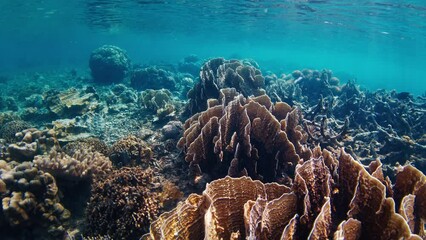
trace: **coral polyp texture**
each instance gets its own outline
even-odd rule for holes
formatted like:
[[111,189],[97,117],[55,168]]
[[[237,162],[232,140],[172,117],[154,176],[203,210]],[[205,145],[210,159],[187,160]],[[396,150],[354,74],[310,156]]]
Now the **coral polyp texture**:
[[287,104],[280,102],[273,104],[267,95],[263,95],[258,97],[248,98],[238,95],[236,89],[221,89],[220,103],[215,100],[209,101],[209,108],[205,111],[195,115],[185,122],[185,132],[177,145],[186,152],[186,161],[190,163],[190,168],[197,177],[205,173],[214,178],[219,178],[228,175],[235,177],[246,175],[267,182],[275,181],[284,182],[288,180],[296,164],[302,159],[309,159],[311,152],[302,144],[306,138],[299,123],[299,114],[298,109],[293,109]]
[[148,231],[149,223],[153,221],[158,213],[160,206],[160,195],[153,190],[154,186],[154,178],[152,170],[135,167],[131,168],[125,167],[111,172],[108,176],[97,179],[92,186],[92,195],[87,207],[86,224],[87,222],[86,232],[88,236],[109,236],[113,239],[136,239]]
[[[193,194],[171,211],[163,214],[151,224],[150,234],[144,236],[145,239],[174,239],[177,235],[181,239],[332,239],[419,239],[426,236],[424,231],[425,175],[411,166],[402,167],[397,175],[396,183],[392,189],[389,180],[383,177],[381,163],[377,161],[368,167],[362,165],[342,150],[337,158],[327,151],[315,148],[311,159],[296,165],[296,175],[291,188],[275,183],[263,183],[248,177],[232,178],[228,176],[209,183],[202,195]],[[402,206],[395,209],[395,203]],[[393,199],[391,192],[395,193]]]
[[55,150],[60,149],[59,143],[56,138],[56,132],[50,129],[39,130],[35,128],[29,128],[15,134],[15,138],[17,142],[10,144],[7,149],[7,159],[17,161],[29,161],[33,160],[34,156],[39,155],[50,152],[51,150]]
[[15,134],[21,131],[30,127],[30,124],[27,122],[20,120],[12,120],[1,125],[0,130],[0,139],[4,139],[7,143],[13,143],[15,139],[16,141]]
[[237,92],[246,97],[254,95],[257,96],[264,94],[265,92],[263,88],[265,85],[265,81],[259,69],[255,67],[258,64],[252,64],[248,62],[237,60],[226,60],[223,58],[215,58],[208,61],[201,67],[200,74],[200,80],[188,93],[189,102],[188,105],[188,109],[192,114],[203,111],[207,108],[207,100],[211,98],[218,99],[220,94],[220,89],[225,88],[235,88]]
[[128,136],[123,138],[114,143],[111,148],[111,152],[109,157],[115,166],[132,166],[143,165],[148,166],[152,158],[153,153],[151,149],[146,142],[139,138],[133,135]]
[[93,78],[95,82],[107,84],[109,83],[118,82],[122,81],[131,67],[129,59],[125,51],[118,47],[110,45],[105,45],[93,51],[90,56],[89,65],[91,72]]
[[153,113],[155,113],[157,118],[161,120],[168,116],[173,116],[175,112],[175,104],[172,98],[172,93],[165,89],[155,90],[149,89],[142,92],[139,98],[140,104],[142,106]]
[[[4,161],[0,161],[0,194],[2,202],[2,207],[0,217],[0,229],[2,233],[6,229],[9,231],[30,231],[30,226],[60,238],[66,229],[64,225],[70,217],[70,212],[63,207],[59,200],[59,193],[54,177],[48,173],[42,171],[35,167],[30,162],[22,163],[12,168]],[[35,236],[31,232],[29,236]]]
[[54,176],[61,179],[77,181],[86,179],[90,179],[98,175],[103,176],[108,174],[112,169],[112,163],[107,156],[106,158],[104,155],[89,148],[90,149],[85,149],[77,150],[74,154],[70,156],[63,152],[52,150],[49,154],[39,155],[36,156],[33,161],[36,167],[50,173]]

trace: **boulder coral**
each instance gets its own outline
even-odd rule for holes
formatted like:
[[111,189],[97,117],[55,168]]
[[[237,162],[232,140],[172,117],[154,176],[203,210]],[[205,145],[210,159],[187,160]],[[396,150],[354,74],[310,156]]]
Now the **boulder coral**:
[[125,51],[118,47],[110,45],[105,45],[95,50],[90,54],[89,67],[90,67],[92,76],[95,82],[107,84],[115,82],[119,82],[123,80],[129,70],[131,66],[130,61]]
[[189,102],[188,107],[189,112],[193,114],[207,109],[207,100],[211,98],[218,99],[220,94],[220,89],[225,88],[235,88],[237,92],[246,97],[253,96],[251,95],[258,96],[265,93],[264,89],[265,81],[259,69],[248,62],[236,60],[226,60],[222,58],[215,58],[208,61],[201,67],[200,74],[200,80],[188,93]]
[[[424,236],[425,176],[421,172],[410,166],[403,167],[398,174],[396,183],[392,188],[389,179],[384,178],[379,160],[368,167],[362,165],[342,150],[337,158],[326,150],[315,148],[310,159],[296,166],[296,174],[291,188],[275,183],[263,183],[248,177],[232,178],[228,176],[208,184],[202,195],[192,194],[171,211],[163,214],[151,224],[150,234],[145,235],[144,239],[207,239],[403,239],[419,239]],[[395,208],[395,203],[400,204],[400,208]]]
[[54,177],[48,173],[42,171],[35,167],[32,163],[28,162],[22,163],[14,167],[9,166],[6,162],[0,160],[0,195],[2,202],[2,207],[0,211],[0,229],[6,228],[9,231],[19,229],[28,229],[29,227],[40,228],[53,235],[60,236],[65,232],[64,225],[70,217],[70,212],[64,208],[59,200],[58,188]]
[[173,73],[163,69],[155,67],[149,67],[147,68],[140,68],[136,69],[132,72],[131,79],[131,87],[138,90],[155,89],[153,90],[166,89],[173,91],[177,89],[177,82]]
[[303,144],[306,137],[299,123],[300,116],[297,108],[293,109],[285,103],[280,102],[273,104],[267,95],[257,97],[245,98],[234,89],[222,89],[219,101],[215,100],[209,101],[209,106],[206,111],[196,114],[186,121],[184,126],[185,132],[177,145],[186,152],[186,161],[190,164],[190,168],[197,178],[204,173],[215,179],[228,175],[235,177],[246,175],[267,182],[277,181],[282,182],[288,181],[296,164],[302,159],[308,160],[311,154],[309,150]]
[[4,139],[5,141],[9,143],[13,143],[15,140],[15,134],[21,131],[30,127],[30,124],[24,121],[20,120],[12,120],[1,125],[0,128],[0,139]]
[[86,235],[90,236],[107,235],[114,239],[138,239],[138,237],[147,232],[150,222],[154,220],[160,208],[159,194],[152,190],[154,183],[153,174],[153,170],[144,170],[139,167],[128,168],[128,166],[114,171],[106,177],[98,178],[94,183],[92,187],[92,194],[87,209],[86,220],[87,226],[86,231]]
[[122,138],[115,142],[111,148],[111,151],[109,157],[115,166],[121,167],[122,166],[131,166],[144,165],[148,166],[152,159],[153,153],[151,149],[146,142],[139,138],[133,135],[129,135],[129,136]]

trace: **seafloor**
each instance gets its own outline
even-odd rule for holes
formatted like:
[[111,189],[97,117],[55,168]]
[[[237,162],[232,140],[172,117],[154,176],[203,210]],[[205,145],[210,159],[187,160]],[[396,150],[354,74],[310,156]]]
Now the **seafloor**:
[[341,80],[329,70],[302,69],[287,73],[274,73],[264,69],[251,59],[201,59],[192,55],[174,64],[139,65],[131,63],[125,51],[115,46],[102,46],[91,53],[88,69],[70,69],[0,76],[0,195],[3,203],[0,212],[0,239],[308,239],[425,239],[426,200],[426,96],[414,96],[410,93],[385,90],[370,91],[362,88],[350,79]]

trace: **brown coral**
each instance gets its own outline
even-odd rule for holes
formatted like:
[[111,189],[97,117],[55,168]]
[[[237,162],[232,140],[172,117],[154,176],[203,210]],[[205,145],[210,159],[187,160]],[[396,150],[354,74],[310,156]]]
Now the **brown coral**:
[[0,139],[6,139],[4,140],[8,143],[13,143],[16,138],[15,139],[15,134],[21,131],[30,127],[29,123],[26,122],[21,120],[12,120],[14,121],[10,121],[1,125],[0,130]]
[[236,60],[226,60],[222,58],[215,58],[208,61],[201,67],[200,74],[200,82],[195,85],[188,93],[188,96],[190,100],[188,106],[189,110],[192,114],[203,111],[207,108],[207,100],[211,98],[216,99],[220,96],[220,89],[227,88],[235,88],[237,92],[247,97],[252,95],[257,96],[264,94],[265,92],[262,88],[264,87],[265,81],[259,69],[258,69],[247,62]]
[[408,195],[403,199],[401,207],[404,211],[403,215],[397,214],[393,198],[386,196],[387,190],[381,179],[374,177],[379,176],[381,165],[370,166],[373,173],[369,173],[366,168],[342,150],[337,159],[328,152],[316,148],[311,159],[297,166],[293,189],[273,187],[275,194],[269,195],[267,188],[271,189],[271,185],[254,181],[247,177],[235,178],[226,177],[209,183],[202,195],[191,195],[185,203],[179,204],[177,208],[160,216],[151,226],[151,233],[144,238],[151,239],[201,239],[205,238],[210,239],[245,239],[331,239],[367,239],[416,239],[424,235],[423,222],[418,221],[424,219],[424,203],[425,185],[418,181],[408,183],[414,186],[413,193],[418,195]]
[[62,151],[71,156],[75,154],[76,152],[77,151],[87,149],[91,149],[104,155],[105,156],[109,156],[110,152],[110,149],[108,145],[100,139],[92,137],[88,137],[90,138],[85,138],[77,140],[78,141],[71,142],[62,147]]
[[56,133],[51,129],[39,130],[35,128],[30,128],[19,132],[15,135],[18,142],[9,145],[7,150],[8,152],[8,158],[17,161],[29,161],[33,160],[34,156],[42,154],[46,154],[52,150],[56,150],[60,149],[60,145],[56,138]]
[[143,165],[148,166],[152,158],[153,153],[150,147],[141,139],[132,135],[123,138],[114,143],[111,149],[111,152],[109,156],[111,160],[115,166],[132,166]]
[[[279,221],[284,217],[293,216],[296,211],[292,203],[296,202],[296,198],[294,194],[285,194],[290,191],[287,187],[274,184],[264,184],[259,181],[254,181],[247,177],[235,178],[226,177],[222,179],[211,182],[202,195],[191,194],[185,202],[179,204],[177,208],[160,216],[160,218],[151,225],[151,237],[154,239],[175,239],[176,235],[184,239],[202,239],[205,237],[208,239],[228,239],[236,235],[245,236],[246,232],[245,225],[254,226],[246,231],[254,236],[261,234],[267,236],[277,236],[277,231],[276,226],[287,224],[283,221]],[[288,212],[276,212],[281,209],[289,204]],[[259,201],[263,202],[263,207],[257,207],[255,206]],[[246,203],[250,204],[250,200],[252,202],[251,207],[245,207]],[[257,223],[262,223],[259,228],[256,227]],[[260,208],[261,212],[254,210]],[[257,229],[261,232],[256,233]],[[278,198],[275,196],[283,196]]]
[[128,168],[128,166],[114,171],[106,177],[98,178],[94,183],[92,190],[92,195],[86,210],[87,234],[91,236],[103,235],[107,235],[114,239],[137,239],[144,233],[148,231],[149,224],[155,217],[159,210],[159,196],[157,192],[153,191],[154,180],[152,170],[144,170],[139,167]]
[[74,88],[69,89],[61,92],[54,90],[49,91],[44,94],[44,103],[51,112],[60,117],[72,117],[86,113],[86,112],[95,110],[98,106],[98,96],[94,90],[94,89],[89,87],[83,91],[78,90]]
[[64,229],[63,225],[70,216],[69,211],[65,209],[59,201],[58,190],[54,177],[48,173],[41,171],[28,162],[22,163],[13,168],[8,167],[3,161],[0,171],[0,194],[2,202],[2,207],[0,217],[0,229],[4,228],[21,229],[32,227],[39,227],[51,233],[60,235],[64,233]]
[[51,151],[50,154],[40,155],[36,156],[33,161],[36,167],[50,173],[54,176],[63,179],[76,181],[93,178],[97,175],[105,175],[112,170],[112,164],[109,159],[100,153],[89,149],[85,150],[78,150],[71,156],[68,155],[62,152],[55,151]]
[[198,174],[205,173],[214,178],[222,177],[228,174],[234,177],[247,175],[255,179],[260,179],[266,182],[275,181],[286,181],[296,165],[301,158],[309,159],[311,152],[302,145],[305,138],[298,123],[298,110],[290,107],[284,103],[273,104],[266,95],[247,99],[242,96],[237,96],[235,89],[221,89],[220,105],[217,101],[210,101],[208,110],[194,116],[186,121],[184,135],[177,145],[186,151],[186,161],[190,163],[190,168]]

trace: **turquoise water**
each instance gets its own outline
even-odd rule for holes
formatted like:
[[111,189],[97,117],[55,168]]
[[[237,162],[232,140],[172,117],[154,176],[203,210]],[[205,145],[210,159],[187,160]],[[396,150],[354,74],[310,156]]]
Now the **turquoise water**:
[[271,70],[277,74],[303,68],[330,69],[344,81],[352,79],[372,90],[383,88],[422,94],[426,92],[426,2],[421,0],[401,1],[394,0],[382,1],[367,1],[307,0],[269,1],[181,0],[170,1],[156,0],[117,0],[113,1],[99,0],[60,1],[56,0],[34,1],[0,1],[0,75],[14,72],[75,67],[88,69],[88,59],[91,51],[104,44],[113,44],[125,49],[134,63],[170,62],[175,63],[191,53],[204,58],[220,56],[226,57],[253,58],[259,63],[262,71]]

